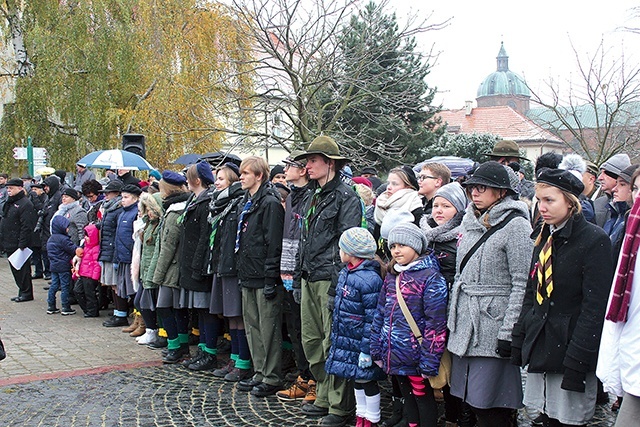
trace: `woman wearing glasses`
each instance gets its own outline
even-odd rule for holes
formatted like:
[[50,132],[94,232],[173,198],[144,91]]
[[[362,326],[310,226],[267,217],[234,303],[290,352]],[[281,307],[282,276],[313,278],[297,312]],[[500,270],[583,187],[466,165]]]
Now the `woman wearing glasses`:
[[526,204],[509,196],[514,194],[506,167],[492,160],[479,166],[473,176],[463,184],[471,201],[462,220],[456,263],[456,277],[450,295],[448,325],[450,331],[448,348],[452,355],[451,394],[460,398],[469,405],[476,416],[478,427],[491,427],[512,426],[516,409],[522,407],[522,387],[519,367],[510,364],[512,329],[519,316],[525,291],[532,251],[531,231]]

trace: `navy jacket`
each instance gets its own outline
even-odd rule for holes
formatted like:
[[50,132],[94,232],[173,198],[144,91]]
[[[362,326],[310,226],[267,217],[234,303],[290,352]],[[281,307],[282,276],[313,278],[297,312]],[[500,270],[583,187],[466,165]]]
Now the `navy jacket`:
[[120,203],[121,198],[118,196],[117,200],[113,199],[109,201],[102,202],[105,209],[102,219],[97,225],[100,230],[100,250],[99,261],[106,262],[113,262],[115,247],[116,232],[118,217],[122,211],[122,207]]
[[137,217],[138,211],[138,204],[136,203],[124,208],[118,217],[115,239],[115,248],[113,260],[114,263],[131,263],[134,243],[133,236],[133,224]]
[[353,380],[379,380],[384,378],[384,372],[375,364],[368,368],[363,369],[358,367],[359,353],[370,354],[370,331],[383,281],[380,275],[380,265],[374,260],[364,260],[359,266],[351,271],[346,267],[341,270],[336,288],[335,306],[331,331],[331,345],[325,365],[326,373]]
[[51,235],[47,243],[47,250],[50,261],[50,270],[54,273],[62,273],[71,271],[71,263],[72,259],[75,254],[76,246],[72,241],[66,230],[70,224],[69,220],[63,216],[58,215],[53,218],[51,222]]

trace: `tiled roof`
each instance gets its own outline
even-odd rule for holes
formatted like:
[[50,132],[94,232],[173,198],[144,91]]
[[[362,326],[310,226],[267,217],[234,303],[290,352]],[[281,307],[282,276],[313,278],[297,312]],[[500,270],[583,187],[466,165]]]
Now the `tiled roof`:
[[533,121],[523,116],[508,106],[497,106],[495,107],[481,107],[473,108],[470,115],[466,115],[466,109],[452,110],[443,110],[439,114],[443,122],[448,123],[448,131],[454,133],[488,133],[519,142],[536,142],[541,141],[563,143],[558,137],[534,123]]

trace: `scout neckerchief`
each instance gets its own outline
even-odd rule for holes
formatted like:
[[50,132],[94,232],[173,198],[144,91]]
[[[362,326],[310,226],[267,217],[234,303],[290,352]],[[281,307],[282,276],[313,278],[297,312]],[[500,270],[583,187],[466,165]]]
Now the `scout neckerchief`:
[[553,243],[552,238],[553,234],[551,232],[539,254],[538,261],[538,267],[537,271],[538,283],[536,297],[538,304],[542,305],[545,298],[550,298],[553,288],[552,265],[552,245]]
[[318,187],[314,192],[312,197],[311,202],[304,219],[304,228],[307,232],[309,229],[309,223],[310,219],[315,213],[317,205],[320,199],[319,195],[322,190],[322,187]]
[[234,251],[236,254],[239,250],[240,246],[240,241],[244,217],[251,207],[253,202],[251,198],[249,198],[247,202],[245,204],[239,216],[235,243],[235,247]]

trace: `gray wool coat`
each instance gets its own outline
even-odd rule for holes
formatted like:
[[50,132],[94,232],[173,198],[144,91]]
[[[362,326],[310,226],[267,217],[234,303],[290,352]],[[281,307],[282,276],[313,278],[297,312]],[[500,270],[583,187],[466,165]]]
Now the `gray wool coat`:
[[[527,206],[523,202],[506,198],[477,219],[472,203],[468,206],[460,228],[461,233],[456,260],[456,275],[450,295],[448,326],[450,332],[448,344],[449,351],[459,356],[484,357],[499,357],[496,352],[498,340],[511,341],[512,328],[518,319],[522,306],[531,260],[533,245],[530,235],[532,231],[528,218]],[[522,216],[515,217],[503,228],[499,230],[487,239],[470,258],[462,273],[460,273],[460,262],[474,245],[488,229],[484,225],[486,215],[491,226],[497,225],[513,211],[521,212]]]

